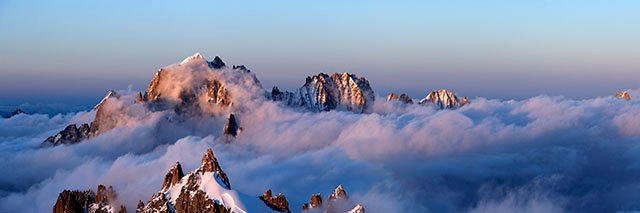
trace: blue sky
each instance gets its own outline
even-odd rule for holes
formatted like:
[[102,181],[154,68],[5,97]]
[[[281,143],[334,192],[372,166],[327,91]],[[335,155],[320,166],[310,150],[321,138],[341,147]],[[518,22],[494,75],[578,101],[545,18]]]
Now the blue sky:
[[461,95],[508,99],[520,99],[540,94],[563,95],[574,98],[582,98],[609,95],[620,89],[637,88],[640,82],[640,2],[632,1],[415,1],[232,1],[0,1],[0,105],[18,104],[22,102],[88,104],[97,102],[108,89],[144,89],[157,68],[177,62],[198,51],[211,58],[218,54],[229,64],[244,64],[254,71],[267,89],[275,85],[291,90],[302,84],[306,76],[323,72],[352,72],[368,78],[378,95],[383,96],[390,92],[405,92],[417,99],[431,89],[449,88]]

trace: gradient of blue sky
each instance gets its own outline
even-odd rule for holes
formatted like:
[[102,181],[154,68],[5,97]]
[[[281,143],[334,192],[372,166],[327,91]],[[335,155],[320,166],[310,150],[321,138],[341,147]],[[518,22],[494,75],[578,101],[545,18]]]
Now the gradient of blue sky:
[[96,103],[108,89],[143,89],[158,68],[179,61],[197,51],[210,58],[219,55],[229,64],[244,64],[254,71],[267,89],[276,84],[288,90],[303,84],[305,76],[320,72],[349,71],[368,78],[378,95],[382,96],[391,91],[408,93],[415,98],[424,95],[428,89],[449,88],[462,95],[498,98],[523,98],[539,94],[562,95],[579,98],[609,95],[620,89],[640,87],[640,1],[594,1],[578,0],[556,1],[459,0],[455,1],[176,1],[0,1],[0,101],[0,105],[24,102]]

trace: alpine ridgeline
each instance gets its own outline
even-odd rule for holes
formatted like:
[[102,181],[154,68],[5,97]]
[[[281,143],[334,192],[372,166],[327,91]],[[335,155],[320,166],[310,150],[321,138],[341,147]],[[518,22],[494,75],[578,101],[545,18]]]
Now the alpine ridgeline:
[[[434,90],[430,92],[422,99],[417,103],[425,106],[430,106],[434,107],[439,110],[450,109],[457,109],[467,104],[468,104],[468,98],[464,97],[460,99],[452,92],[445,89],[438,90]],[[412,98],[405,94],[398,95],[395,93],[391,93],[387,95],[386,100],[390,102],[399,102],[405,104],[412,104],[414,103]]]
[[[185,174],[180,163],[176,162],[165,176],[159,192],[151,196],[150,200],[146,204],[139,200],[135,212],[149,213],[154,212],[210,212],[219,213],[240,212],[291,212],[285,196],[281,194],[273,196],[270,188],[260,196],[248,196],[234,190],[233,191],[228,177],[221,167],[212,150],[208,148],[202,158],[201,165],[193,171]],[[75,191],[65,190],[60,193],[57,201],[53,208],[53,212],[88,212],[92,213],[105,212],[126,212],[126,207],[122,205],[117,206],[117,195],[112,187],[100,185],[96,194],[90,190],[84,191]],[[326,203],[322,204],[321,198],[310,206],[304,203],[302,211],[306,211],[311,209],[329,213],[350,211],[357,212],[364,212],[364,208],[347,197],[346,193],[341,185],[328,198]]]
[[60,193],[55,204],[54,204],[52,212],[57,213],[72,213],[77,212],[100,213],[126,213],[127,211],[125,206],[116,204],[117,195],[110,185],[108,188],[103,185],[98,185],[97,191],[87,190],[83,191],[75,190],[65,190]]
[[313,111],[318,111],[343,110],[361,113],[366,111],[366,109],[372,105],[375,99],[375,95],[368,81],[363,77],[358,77],[354,74],[345,72],[341,74],[335,73],[329,75],[322,73],[307,78],[303,86],[293,92],[286,91],[282,91],[277,87],[272,88],[271,99],[276,101],[280,101],[288,106],[299,107]]

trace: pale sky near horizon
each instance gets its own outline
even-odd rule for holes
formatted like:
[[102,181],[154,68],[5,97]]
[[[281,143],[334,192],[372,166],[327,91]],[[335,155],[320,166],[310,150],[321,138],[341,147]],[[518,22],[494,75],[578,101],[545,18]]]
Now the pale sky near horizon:
[[593,1],[589,0],[543,1],[471,0],[437,1],[217,1],[27,1],[0,0],[0,105],[18,104],[22,102],[88,104],[98,101],[110,89],[144,89],[157,68],[178,62],[197,51],[211,59],[218,54],[228,64],[244,64],[256,73],[267,90],[275,85],[291,90],[303,84],[306,76],[324,72],[352,72],[369,80],[378,96],[384,96],[389,92],[408,93],[414,98],[420,98],[430,89],[448,88],[463,96],[509,99],[519,99],[543,94],[582,98],[611,95],[617,90],[640,88],[640,1]]

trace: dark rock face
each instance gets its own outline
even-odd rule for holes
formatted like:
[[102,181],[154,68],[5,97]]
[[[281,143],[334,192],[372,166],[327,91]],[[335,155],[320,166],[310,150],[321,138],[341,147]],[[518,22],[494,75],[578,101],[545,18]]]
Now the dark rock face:
[[90,137],[91,133],[91,127],[87,124],[82,124],[79,128],[74,124],[69,125],[63,130],[53,136],[48,137],[44,142],[42,142],[41,146],[46,147],[51,146],[55,146],[63,144],[75,144],[80,142]]
[[[53,213],[71,213],[80,212],[103,213],[110,212],[110,209],[118,209],[114,206],[112,206],[112,202],[116,200],[117,195],[111,186],[107,187],[103,185],[99,185],[96,193],[90,190],[81,191],[77,190],[65,190],[59,194],[56,202],[53,207]],[[121,205],[117,211],[122,213],[126,213],[126,207]]]
[[91,193],[91,191],[80,191],[76,190],[72,191],[68,190],[64,190],[64,191],[60,193],[55,204],[53,208],[53,213],[66,213],[83,212],[87,209],[89,209],[89,204],[94,202],[94,197]]
[[238,124],[234,114],[229,114],[229,116],[223,130],[223,134],[226,136],[231,136],[236,137],[241,129]]
[[231,189],[231,187],[228,178],[226,174],[221,168],[211,149],[209,147],[202,159],[202,163],[200,169],[201,173],[209,172],[213,172],[224,184],[226,189]]
[[3,118],[10,118],[17,115],[22,114],[29,114],[27,113],[21,109],[19,108],[17,108],[17,109],[13,111],[10,113],[3,115]]
[[285,196],[284,195],[280,193],[275,196],[272,196],[272,192],[270,188],[269,190],[265,191],[262,196],[258,198],[263,201],[268,207],[275,211],[282,212],[290,212],[289,206]]
[[225,64],[220,57],[216,56],[212,61],[208,62],[209,66],[213,69],[221,69],[227,66]]
[[399,101],[402,103],[409,104],[413,104],[413,100],[406,94],[404,94],[404,93],[398,96],[396,93],[391,93],[386,97],[387,101]]
[[176,162],[176,163],[171,169],[165,176],[163,183],[162,190],[166,190],[180,181],[184,176],[184,175],[183,171],[179,162]]
[[306,78],[305,84],[295,92],[280,91],[277,87],[272,88],[271,99],[275,101],[282,101],[285,105],[304,108],[313,111],[328,111],[336,109],[357,112],[362,112],[374,103],[375,96],[369,82],[364,78],[351,74],[345,72],[341,74],[335,73],[329,75],[322,73]]

